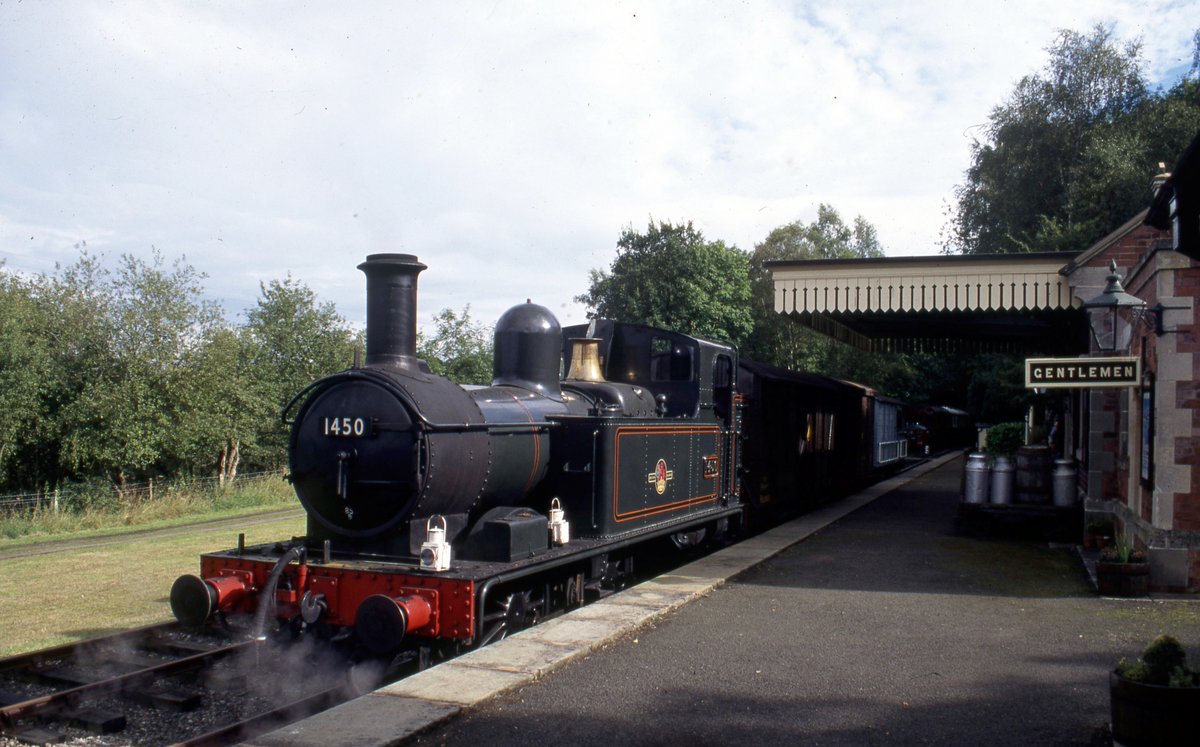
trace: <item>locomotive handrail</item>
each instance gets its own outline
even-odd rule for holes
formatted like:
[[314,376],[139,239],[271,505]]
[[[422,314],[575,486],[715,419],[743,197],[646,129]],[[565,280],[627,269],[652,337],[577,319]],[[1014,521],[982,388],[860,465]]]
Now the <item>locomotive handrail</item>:
[[486,431],[503,433],[547,430],[562,426],[558,423],[545,422],[537,423],[522,422],[502,423],[483,423],[473,424],[469,423],[439,424],[433,423],[422,418],[421,429],[430,432],[455,432]]
[[285,405],[280,414],[282,424],[291,426],[295,421],[288,418],[288,413],[298,401],[312,390],[332,377],[332,376],[315,380],[306,386],[299,392]]
[[[455,423],[437,424],[427,421],[417,424],[421,430],[428,432],[456,432],[485,431],[501,433],[535,431],[561,427],[561,423],[541,422],[534,423],[526,422],[498,423]],[[383,431],[396,430],[394,431],[408,430],[411,424],[400,425],[383,421],[371,423],[375,430]]]
[[309,384],[290,400],[281,411],[281,422],[289,426],[294,424],[294,419],[289,419],[288,414],[297,403],[314,389],[329,381],[340,378],[365,378],[384,388],[404,402],[417,421],[415,424],[422,430],[428,432],[462,432],[483,431],[502,433],[536,432],[561,427],[561,423],[546,421],[534,423],[528,422],[494,423],[433,423],[426,418],[410,395],[403,388],[395,386],[389,379],[367,369],[350,369],[320,379]]

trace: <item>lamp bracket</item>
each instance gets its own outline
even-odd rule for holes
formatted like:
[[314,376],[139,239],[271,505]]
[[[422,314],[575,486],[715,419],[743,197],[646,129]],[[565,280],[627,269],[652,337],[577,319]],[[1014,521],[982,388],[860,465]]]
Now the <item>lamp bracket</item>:
[[1164,327],[1164,312],[1170,310],[1187,310],[1191,308],[1190,306],[1166,306],[1159,302],[1155,306],[1146,308],[1140,313],[1139,317],[1147,327],[1151,329],[1155,332],[1156,336],[1160,336],[1167,333],[1174,333],[1179,330],[1166,330]]

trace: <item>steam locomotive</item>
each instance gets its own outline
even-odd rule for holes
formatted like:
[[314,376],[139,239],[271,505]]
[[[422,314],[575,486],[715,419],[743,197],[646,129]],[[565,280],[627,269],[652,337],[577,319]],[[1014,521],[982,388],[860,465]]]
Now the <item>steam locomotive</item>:
[[738,360],[735,347],[666,330],[605,320],[563,328],[545,307],[528,302],[508,310],[495,326],[494,379],[490,387],[466,388],[434,374],[416,355],[416,276],[427,267],[410,254],[374,254],[359,266],[367,278],[366,362],[310,384],[284,411],[290,418],[290,478],[308,517],[305,537],[203,555],[199,575],[182,575],[170,590],[171,607],[179,622],[195,627],[234,613],[253,613],[257,636],[282,628],[346,640],[372,655],[480,646],[620,588],[631,576],[634,556],[648,546],[682,548],[754,528],[850,490],[899,461],[886,444],[896,445],[896,405],[857,385]]

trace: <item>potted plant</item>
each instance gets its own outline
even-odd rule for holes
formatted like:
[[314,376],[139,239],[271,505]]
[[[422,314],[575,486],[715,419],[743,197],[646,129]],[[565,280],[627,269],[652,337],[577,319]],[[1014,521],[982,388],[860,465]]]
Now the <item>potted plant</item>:
[[1200,674],[1188,666],[1186,653],[1178,640],[1169,635],[1159,635],[1143,652],[1140,658],[1132,664],[1123,658],[1110,676],[1110,708],[1112,723],[1112,735],[1115,742],[1132,747],[1139,745],[1192,745],[1196,739],[1194,723],[1196,713],[1200,712]]
[[1022,445],[1024,426],[1018,421],[994,425],[987,431],[987,451],[993,461],[991,470],[990,493],[991,502],[997,504],[1012,503],[1014,467],[1012,463],[1012,457]]
[[1103,548],[1096,566],[1097,583],[1099,592],[1104,595],[1115,596],[1133,596],[1145,594],[1148,588],[1149,566],[1145,553],[1134,549],[1127,539],[1121,537],[1111,546]]

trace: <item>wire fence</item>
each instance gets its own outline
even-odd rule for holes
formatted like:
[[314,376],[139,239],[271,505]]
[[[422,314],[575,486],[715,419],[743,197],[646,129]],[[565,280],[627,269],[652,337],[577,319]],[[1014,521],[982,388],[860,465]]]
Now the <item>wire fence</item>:
[[120,488],[116,486],[102,486],[94,484],[68,486],[40,491],[0,495],[0,516],[43,510],[48,510],[55,513],[100,502],[119,502],[128,505],[136,505],[154,500],[156,495],[161,496],[186,490],[198,493],[214,493],[236,487],[243,488],[262,482],[282,479],[282,473],[277,471],[265,471],[239,475],[233,480],[222,480],[217,477],[164,478],[128,484]]

